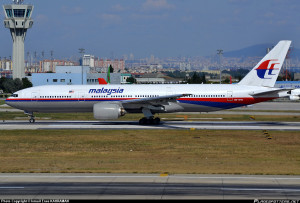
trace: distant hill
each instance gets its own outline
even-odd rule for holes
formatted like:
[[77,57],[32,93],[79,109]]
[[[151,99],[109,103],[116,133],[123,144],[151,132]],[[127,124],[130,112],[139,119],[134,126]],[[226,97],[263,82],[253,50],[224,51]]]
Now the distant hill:
[[[266,53],[268,47],[272,47],[274,45],[270,44],[258,44],[260,45],[256,45],[250,46],[242,49],[231,51],[226,52],[225,50],[223,56],[226,57],[235,57],[239,58],[246,57],[262,57],[267,54]],[[299,49],[292,47],[291,58],[300,58],[300,49]]]
[[239,58],[244,57],[254,57],[259,56],[261,57],[265,55],[267,47],[272,47],[272,44],[258,44],[260,45],[255,45],[248,47],[237,50],[231,51],[226,52],[225,50],[223,56],[226,57],[235,57]]

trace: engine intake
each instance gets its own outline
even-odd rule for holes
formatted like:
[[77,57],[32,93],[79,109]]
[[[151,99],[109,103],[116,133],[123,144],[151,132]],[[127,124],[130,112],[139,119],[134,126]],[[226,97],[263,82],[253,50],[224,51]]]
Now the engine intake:
[[94,104],[93,110],[94,118],[100,120],[108,120],[117,119],[122,116],[124,116],[126,112],[125,109],[118,104],[102,103],[96,103],[98,104]]

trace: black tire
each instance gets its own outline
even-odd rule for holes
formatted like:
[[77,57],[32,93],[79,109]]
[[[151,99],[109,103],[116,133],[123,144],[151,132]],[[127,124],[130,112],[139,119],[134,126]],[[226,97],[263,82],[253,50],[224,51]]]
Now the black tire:
[[160,125],[160,118],[156,117],[153,121],[154,124],[156,125]]
[[145,118],[143,118],[139,120],[139,125],[143,125],[147,124],[147,119]]

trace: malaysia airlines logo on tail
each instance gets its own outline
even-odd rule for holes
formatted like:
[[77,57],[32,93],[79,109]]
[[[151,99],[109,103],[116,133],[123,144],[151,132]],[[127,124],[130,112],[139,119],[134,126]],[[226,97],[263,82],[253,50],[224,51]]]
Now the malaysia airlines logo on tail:
[[[279,68],[275,68],[273,67],[277,64],[281,64],[279,63],[274,63],[271,61],[278,61],[277,59],[273,59],[271,60],[267,60],[261,63],[259,67],[257,69],[256,67],[257,75],[258,77],[262,79],[270,79],[272,78],[267,76],[277,75],[276,74],[272,74],[273,70],[279,70]],[[271,64],[270,66],[269,68],[269,64]],[[266,73],[267,71],[267,75]]]

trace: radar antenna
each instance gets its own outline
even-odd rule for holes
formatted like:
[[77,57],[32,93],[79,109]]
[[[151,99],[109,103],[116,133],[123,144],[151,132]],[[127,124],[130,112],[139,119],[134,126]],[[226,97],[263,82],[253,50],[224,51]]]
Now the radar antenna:
[[22,4],[24,0],[14,0],[12,1],[16,4]]

